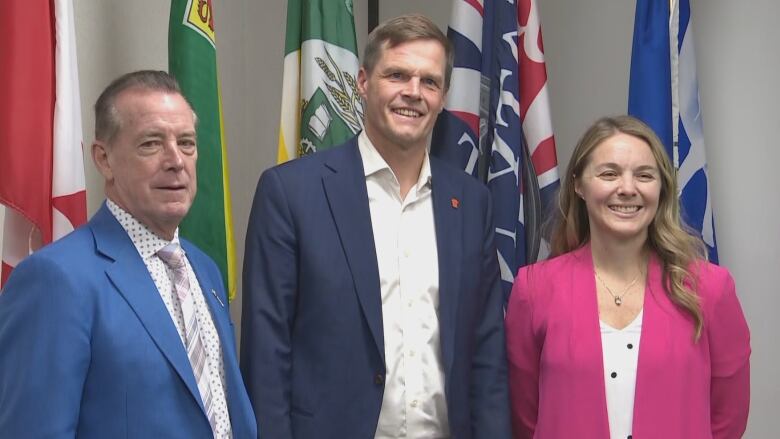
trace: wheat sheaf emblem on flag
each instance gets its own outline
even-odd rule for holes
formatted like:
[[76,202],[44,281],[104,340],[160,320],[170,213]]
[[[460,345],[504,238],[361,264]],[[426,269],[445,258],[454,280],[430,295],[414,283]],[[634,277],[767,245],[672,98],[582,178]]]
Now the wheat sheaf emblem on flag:
[[324,144],[329,145],[333,143],[326,141],[333,130],[340,132],[347,130],[353,135],[358,133],[362,128],[363,112],[362,101],[358,91],[356,78],[348,72],[341,69],[329,50],[325,47],[322,52],[324,56],[315,56],[314,60],[323,76],[321,84],[325,87],[318,87],[308,100],[302,98],[301,105],[301,138],[298,151],[299,155],[306,155],[316,152],[319,146]]
[[215,46],[214,18],[213,15],[212,0],[189,0],[185,9],[184,15],[183,24],[191,28],[209,41],[212,46]]

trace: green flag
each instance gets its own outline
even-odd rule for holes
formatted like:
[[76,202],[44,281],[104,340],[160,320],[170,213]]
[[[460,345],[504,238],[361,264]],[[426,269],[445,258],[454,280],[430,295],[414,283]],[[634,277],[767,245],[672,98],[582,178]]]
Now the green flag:
[[189,213],[180,226],[181,235],[193,242],[215,260],[225,281],[229,297],[233,299],[235,292],[235,253],[233,235],[227,159],[216,58],[213,9],[211,0],[172,0],[169,25],[169,71],[178,81],[184,94],[192,105],[198,117],[197,134],[198,153],[197,170],[198,187],[197,195]]
[[357,53],[352,0],[288,0],[281,119],[278,154],[279,163],[344,142],[362,129],[363,111],[356,80],[359,65]]

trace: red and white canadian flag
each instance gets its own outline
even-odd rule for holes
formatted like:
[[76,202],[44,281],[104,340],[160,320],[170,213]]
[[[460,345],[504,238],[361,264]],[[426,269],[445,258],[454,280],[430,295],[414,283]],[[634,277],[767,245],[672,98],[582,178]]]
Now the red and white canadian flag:
[[61,237],[86,221],[86,199],[82,149],[81,110],[80,105],[72,2],[68,0],[11,0],[11,7],[5,7],[0,15],[0,28],[5,30],[0,42],[0,94],[2,101],[0,108],[0,203],[6,206],[3,233],[2,266],[2,285],[15,265],[37,248]]

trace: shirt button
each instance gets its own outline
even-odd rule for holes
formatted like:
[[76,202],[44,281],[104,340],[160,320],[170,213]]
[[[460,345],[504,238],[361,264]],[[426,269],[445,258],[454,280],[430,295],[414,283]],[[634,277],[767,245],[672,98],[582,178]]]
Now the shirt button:
[[407,305],[410,309],[413,305],[413,302],[411,300],[407,302]]
[[410,254],[411,253],[407,250],[404,250],[403,255],[405,258],[409,258]]
[[617,373],[616,372],[612,372],[610,376],[613,378],[616,378],[617,377]]
[[416,351],[413,350],[409,351],[409,355],[410,357],[414,357],[415,356],[415,352]]
[[411,405],[412,408],[417,407],[418,402],[417,400],[413,400],[410,405]]
[[377,385],[383,385],[384,381],[384,375],[377,373],[374,377],[374,383]]
[[633,345],[632,343],[628,343],[627,346],[628,349],[633,349]]

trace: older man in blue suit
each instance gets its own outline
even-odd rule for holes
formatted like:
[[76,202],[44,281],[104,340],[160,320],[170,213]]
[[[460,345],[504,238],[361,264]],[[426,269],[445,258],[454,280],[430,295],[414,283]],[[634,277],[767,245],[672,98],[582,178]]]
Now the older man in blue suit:
[[164,72],[140,71],[119,77],[102,93],[96,104],[96,139],[92,146],[92,158],[105,180],[106,201],[89,223],[24,260],[13,272],[0,297],[0,436],[11,438],[197,438],[256,437],[256,424],[240,374],[222,279],[212,259],[178,236],[178,225],[190,207],[196,191],[195,165],[197,157],[195,115],[173,78]]
[[241,365],[258,422],[268,436],[278,439],[338,438],[510,438],[501,291],[489,196],[486,188],[463,172],[428,156],[428,144],[434,121],[443,107],[452,67],[452,51],[449,41],[433,23],[418,14],[389,20],[371,33],[356,84],[365,104],[365,130],[346,144],[267,170],[260,179],[250,219],[245,252]]

